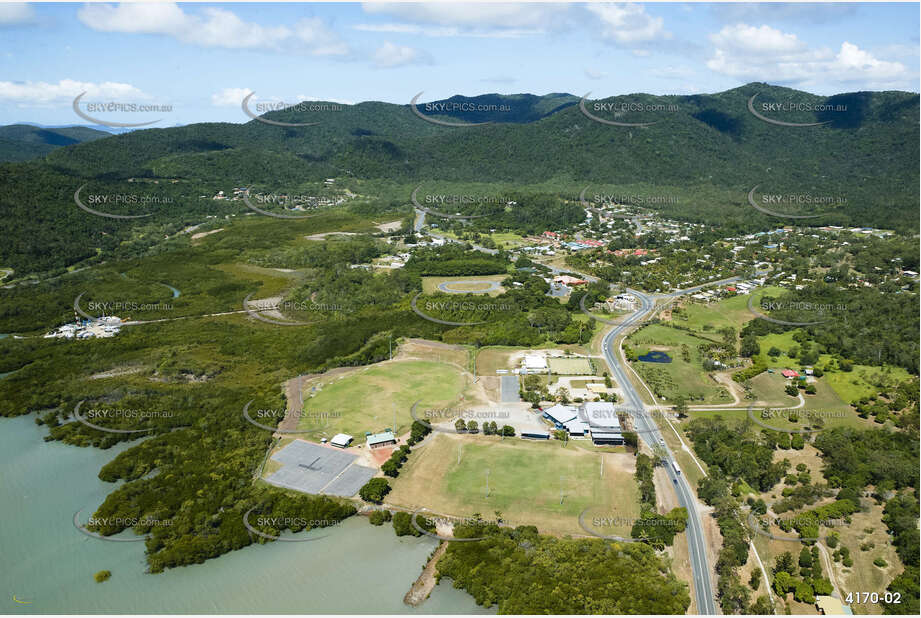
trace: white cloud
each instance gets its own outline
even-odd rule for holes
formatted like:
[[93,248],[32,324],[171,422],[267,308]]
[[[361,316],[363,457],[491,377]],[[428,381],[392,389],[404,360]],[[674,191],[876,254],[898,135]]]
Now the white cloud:
[[32,8],[28,3],[0,3],[0,26],[28,23],[32,21],[34,17],[34,13]]
[[211,95],[211,101],[213,106],[223,107],[240,106],[244,98],[253,91],[248,88],[225,88],[218,92]]
[[596,16],[602,26],[602,36],[606,39],[622,45],[631,45],[672,38],[671,33],[665,30],[663,18],[649,16],[643,6],[631,4],[590,4],[586,8]]
[[550,27],[569,11],[567,4],[538,3],[540,4],[439,2],[419,3],[382,3],[366,3],[362,5],[364,12],[371,14],[383,14],[400,18],[410,23],[436,25],[467,29],[544,29]]
[[16,82],[0,81],[0,100],[8,101],[24,105],[33,104],[46,104],[72,100],[83,92],[87,93],[83,101],[129,102],[141,100],[149,100],[151,97],[133,85],[123,83],[111,82],[96,83],[92,82],[85,82],[69,79],[62,79],[56,83],[25,81],[27,82]]
[[343,42],[318,19],[303,19],[292,25],[266,26],[241,20],[235,13],[224,9],[207,7],[200,10],[200,14],[188,13],[174,3],[156,3],[146,4],[126,3],[115,6],[106,4],[87,4],[78,11],[78,18],[85,25],[97,31],[142,34],[156,34],[172,37],[184,43],[206,47],[271,50],[298,48],[316,55],[341,55],[348,52],[348,46]]
[[758,27],[740,23],[722,28],[719,33],[709,36],[715,47],[713,54],[706,64],[712,71],[746,81],[762,81],[791,84],[803,87],[819,84],[836,84],[860,83],[862,87],[883,87],[899,85],[910,76],[902,63],[885,61],[845,40],[837,52],[827,48],[811,48],[794,34],[789,34],[765,25]]
[[411,64],[428,63],[429,59],[425,53],[417,49],[406,46],[398,45],[386,41],[376,50],[373,56],[373,60],[376,67],[381,68],[392,68]]
[[756,27],[740,23],[732,26],[725,26],[719,33],[710,35],[711,42],[719,49],[742,54],[771,54],[784,56],[795,53],[800,54],[806,49],[806,45],[793,34],[786,34],[767,25]]
[[455,27],[434,26],[400,23],[386,23],[382,24],[356,24],[353,28],[360,31],[393,34],[409,34],[440,38],[451,37],[492,38],[518,38],[543,34],[543,30],[537,29],[526,29],[474,30]]

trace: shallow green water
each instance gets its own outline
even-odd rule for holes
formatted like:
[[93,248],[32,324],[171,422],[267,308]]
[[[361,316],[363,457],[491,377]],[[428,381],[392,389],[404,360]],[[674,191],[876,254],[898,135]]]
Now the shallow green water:
[[[484,613],[466,593],[452,588],[447,580],[437,587],[430,598],[414,610],[401,602],[436,543],[430,538],[397,538],[390,527],[372,527],[365,518],[353,517],[333,529],[304,533],[329,536],[309,543],[273,543],[251,547],[196,565],[153,575],[145,573],[144,544],[107,542],[87,537],[73,528],[73,514],[81,508],[84,522],[113,486],[97,479],[98,470],[129,444],[103,451],[42,442],[43,430],[29,417],[0,420],[0,549],[0,588],[4,592],[0,613],[421,613]],[[112,571],[111,580],[96,584],[92,574],[105,569]]]

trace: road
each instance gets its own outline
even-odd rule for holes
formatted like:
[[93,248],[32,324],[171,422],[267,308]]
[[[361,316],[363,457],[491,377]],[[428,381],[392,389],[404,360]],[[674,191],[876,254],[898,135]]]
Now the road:
[[626,403],[637,410],[636,423],[639,437],[651,447],[657,444],[666,451],[666,470],[675,487],[679,502],[688,512],[687,537],[698,613],[713,615],[717,613],[710,581],[710,572],[706,552],[707,541],[704,533],[695,495],[683,475],[675,473],[672,463],[676,459],[668,447],[661,447],[661,435],[655,421],[648,416],[640,396],[628,375],[621,359],[619,343],[615,346],[615,340],[654,311],[655,298],[634,290],[628,290],[637,297],[641,304],[639,309],[605,335],[602,340],[603,354],[610,368],[612,377],[622,388]]

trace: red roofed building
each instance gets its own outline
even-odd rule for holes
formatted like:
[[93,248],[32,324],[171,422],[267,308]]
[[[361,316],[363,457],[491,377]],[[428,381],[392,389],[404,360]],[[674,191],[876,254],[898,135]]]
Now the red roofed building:
[[580,241],[578,241],[585,245],[596,247],[604,246],[604,243],[600,241],[591,239],[585,239]]
[[558,233],[557,233],[549,231],[545,231],[544,233],[543,231],[543,236],[554,239],[558,239],[562,236]]
[[799,377],[799,373],[798,372],[793,370],[786,369],[782,371],[781,372],[782,376],[786,378],[790,378]]
[[726,290],[732,292],[738,291],[737,290],[735,286],[734,286],[727,286]]

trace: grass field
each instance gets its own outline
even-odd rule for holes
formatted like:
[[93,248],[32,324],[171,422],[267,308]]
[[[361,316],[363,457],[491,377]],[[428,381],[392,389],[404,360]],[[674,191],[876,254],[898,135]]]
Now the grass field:
[[[460,370],[449,364],[417,360],[408,360],[382,363],[348,373],[325,382],[309,382],[304,393],[304,413],[298,426],[299,430],[323,429],[309,436],[313,439],[332,436],[340,432],[350,434],[360,441],[366,431],[377,432],[393,426],[396,412],[397,434],[407,432],[412,422],[411,407],[415,401],[420,400],[417,409],[420,419],[425,409],[450,407],[457,403],[467,385],[467,380]],[[318,387],[314,395],[309,394],[312,387]]]
[[[631,335],[627,341],[641,356],[652,349],[666,351],[673,361],[669,363],[658,363],[636,362],[631,365],[660,398],[671,400],[680,395],[687,397],[691,403],[729,403],[733,401],[726,389],[710,378],[702,366],[702,359],[696,347],[705,340],[684,331],[660,325],[652,324]],[[690,362],[685,362],[681,350],[681,345],[686,345],[689,351]]]
[[910,376],[904,368],[888,366],[884,368],[861,365],[854,365],[852,372],[843,372],[837,371],[828,373],[823,377],[835,391],[842,400],[849,402],[868,396],[876,394],[879,390],[874,384],[882,382],[892,384],[908,380]]
[[[739,295],[714,303],[707,304],[697,303],[691,303],[685,306],[680,313],[674,314],[673,321],[699,332],[716,331],[727,326],[734,327],[738,333],[747,321],[756,318],[749,310],[747,305],[749,300],[749,295]],[[774,287],[760,288],[753,304],[757,309],[758,300],[764,292],[776,296],[783,292],[784,288]]]
[[[523,236],[508,232],[498,232],[490,234],[480,234],[481,237],[489,237],[499,246],[506,249],[512,249],[527,244]],[[454,239],[458,239],[457,235],[450,231],[440,231],[436,233]]]
[[[501,511],[503,519],[513,525],[533,524],[542,532],[554,534],[587,534],[579,527],[578,516],[586,509],[591,509],[586,515],[587,525],[591,525],[593,517],[638,518],[638,492],[633,476],[633,456],[625,454],[598,454],[582,450],[571,443],[565,447],[558,441],[532,442],[514,438],[503,440],[485,436],[460,436],[438,433],[424,447],[415,452],[393,483],[394,489],[388,498],[391,503],[412,508],[424,507],[448,515],[469,516],[476,512],[488,519],[494,518],[494,511]],[[630,525],[597,528],[601,534],[628,534]],[[489,495],[485,494],[487,469],[489,473]],[[604,477],[601,476],[601,457],[605,459]]]
[[[437,288],[441,283],[451,283],[450,289],[455,290],[461,290],[471,292],[476,292],[487,286],[465,284],[460,286],[457,282],[480,281],[493,281],[500,284],[509,275],[503,274],[499,275],[477,275],[463,276],[443,277],[427,276],[422,278],[423,293],[427,294],[444,293]],[[484,294],[491,296],[496,296],[504,292],[504,287]]]
[[575,358],[548,358],[548,363],[551,373],[559,375],[592,375],[595,373],[589,359],[577,357]]
[[463,346],[450,346],[440,342],[417,339],[418,340],[404,340],[400,342],[399,347],[395,354],[395,358],[404,359],[424,360],[442,363],[452,363],[467,370],[472,372],[473,347]]

